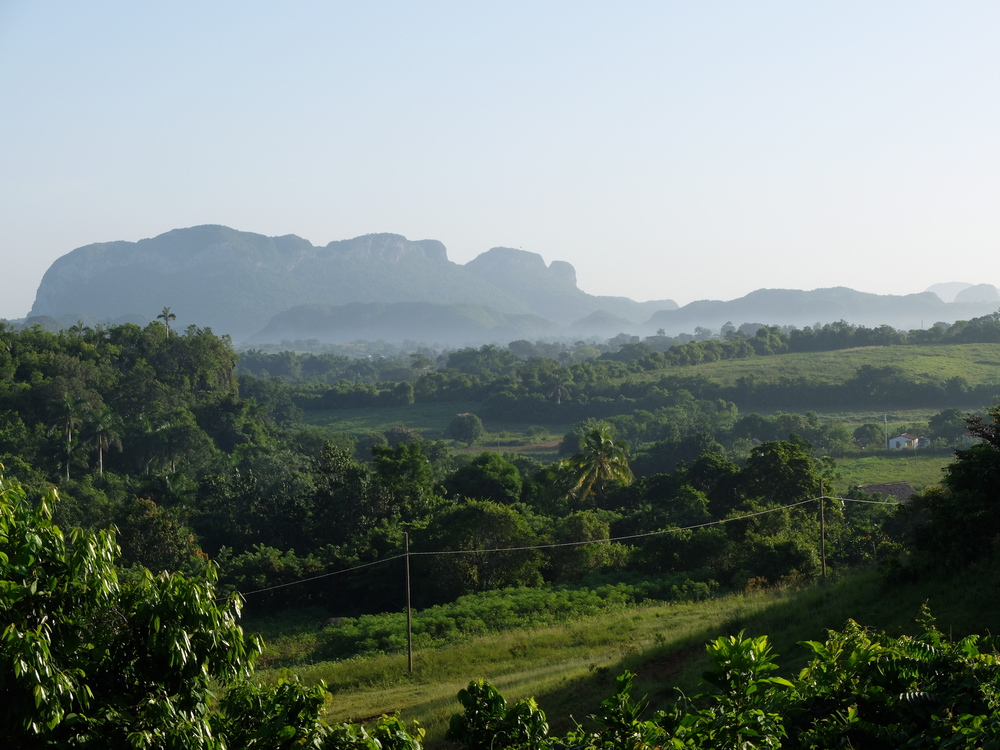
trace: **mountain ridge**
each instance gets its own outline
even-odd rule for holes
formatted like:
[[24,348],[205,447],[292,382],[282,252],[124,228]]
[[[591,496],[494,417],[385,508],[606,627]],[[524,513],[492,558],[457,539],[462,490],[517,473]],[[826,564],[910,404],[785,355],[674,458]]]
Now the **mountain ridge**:
[[[95,243],[76,249],[56,260],[43,277],[28,317],[78,315],[111,320],[142,313],[153,319],[165,303],[189,318],[239,339],[262,331],[274,316],[300,304],[325,304],[421,302],[483,305],[507,314],[540,314],[535,308],[553,292],[564,298],[566,308],[554,323],[567,323],[599,307],[598,299],[576,288],[573,267],[566,263],[540,284],[508,284],[506,289],[447,259],[446,247],[437,240],[409,240],[399,234],[370,234],[317,247],[295,235],[269,237],[214,224],[172,231],[136,242]],[[629,319],[645,319],[647,306],[630,300],[613,298],[613,306],[627,310]],[[504,261],[510,267],[527,257],[542,257],[512,250],[523,255]],[[545,304],[546,318],[561,311]],[[666,300],[664,306],[677,306]]]
[[[606,337],[618,334],[687,333],[699,327],[717,330],[727,323],[805,326],[838,321],[873,327],[884,324],[905,330],[980,316],[996,311],[1000,294],[993,285],[948,282],[911,295],[876,295],[838,286],[812,290],[760,289],[735,300],[699,300],[680,307],[670,299],[640,302],[624,297],[591,295],[578,288],[574,266],[563,260],[546,263],[541,254],[503,246],[493,247],[463,265],[448,260],[446,245],[435,239],[412,240],[395,233],[372,233],[317,246],[294,234],[272,237],[214,224],[176,229],[136,242],[116,241],[86,245],[57,258],[44,275],[27,320],[133,322],[153,320],[166,305],[181,319],[242,341],[266,342],[268,337],[354,340],[373,335],[454,343],[502,343],[502,337]],[[945,302],[937,292],[955,300]]]

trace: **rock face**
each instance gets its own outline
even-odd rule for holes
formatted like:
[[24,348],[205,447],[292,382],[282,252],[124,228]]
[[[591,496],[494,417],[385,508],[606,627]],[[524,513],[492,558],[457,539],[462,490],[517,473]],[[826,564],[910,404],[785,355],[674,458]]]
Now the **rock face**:
[[1000,302],[1000,293],[994,285],[984,283],[968,287],[958,292],[955,298],[955,302],[964,304],[987,303],[995,305]]
[[964,289],[973,286],[969,283],[965,282],[944,282],[934,284],[928,287],[926,291],[934,293],[944,302],[954,302],[957,294]]
[[[437,240],[412,241],[396,234],[371,234],[318,247],[297,236],[269,237],[214,225],[175,230],[137,242],[98,243],[79,248],[58,259],[45,274],[29,316],[116,323],[128,320],[154,319],[164,306],[170,306],[180,327],[196,323],[240,341],[264,329],[275,315],[303,305],[340,306],[356,303],[425,303],[478,306],[500,316],[522,316],[514,327],[548,331],[550,322],[560,327],[600,310],[639,323],[654,310],[676,308],[673,302],[639,304],[629,299],[591,296],[576,288],[574,268],[568,263],[556,262],[547,267],[540,254],[496,247],[463,266],[448,260],[445,246]],[[508,330],[511,319],[506,319],[497,330]],[[469,321],[468,309],[456,317]],[[279,328],[287,333],[288,317]]]

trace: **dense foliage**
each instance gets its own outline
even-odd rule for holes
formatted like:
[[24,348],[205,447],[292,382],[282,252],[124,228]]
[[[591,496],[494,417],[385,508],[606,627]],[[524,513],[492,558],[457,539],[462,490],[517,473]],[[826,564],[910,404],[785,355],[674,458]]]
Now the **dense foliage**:
[[[237,599],[219,600],[212,566],[198,578],[165,572],[154,576],[144,569],[121,576],[114,565],[118,552],[111,532],[63,532],[52,520],[52,509],[61,501],[53,490],[37,506],[29,502],[21,485],[0,475],[0,717],[4,748],[116,747],[191,750],[310,747],[332,750],[419,750],[421,730],[408,730],[395,718],[384,718],[367,729],[355,724],[325,725],[319,716],[330,697],[322,684],[308,689],[291,680],[261,687],[248,681],[261,644],[246,638],[237,622],[239,610]],[[225,694],[216,701],[219,687]]]
[[913,522],[907,538],[913,553],[912,567],[916,570],[942,565],[959,567],[987,557],[1000,550],[1000,436],[1000,405],[987,409],[987,418],[974,416],[969,419],[969,428],[981,441],[956,452],[956,460],[947,467],[940,487],[931,488],[917,497],[905,511],[905,516]]
[[849,621],[841,631],[831,631],[825,642],[802,642],[812,657],[806,667],[792,679],[775,676],[778,665],[765,636],[747,637],[743,634],[717,638],[706,646],[714,667],[703,676],[710,691],[690,698],[681,695],[672,707],[643,720],[644,703],[631,697],[631,674],[620,676],[616,693],[602,704],[589,723],[561,736],[550,736],[546,716],[530,698],[509,705],[489,683],[476,680],[458,695],[465,714],[453,717],[447,738],[471,750],[495,747],[543,749],[652,748],[809,748],[854,747],[877,748],[982,748],[1000,745],[1000,657],[995,640],[969,636],[956,641],[939,631],[925,610],[919,636],[892,637]]
[[[584,419],[563,439],[564,459],[550,465],[489,452],[459,461],[443,441],[431,442],[403,426],[357,439],[297,423],[300,405],[326,400],[328,391],[289,390],[295,378],[342,376],[329,389],[383,388],[347,365],[386,375],[382,360],[346,361],[336,355],[243,355],[247,363],[270,362],[284,378],[236,377],[237,357],[227,341],[193,325],[180,333],[170,327],[175,315],[166,307],[160,319],[144,328],[130,325],[49,333],[39,328],[0,331],[0,458],[35,496],[57,481],[64,500],[53,510],[58,523],[95,529],[116,525],[123,564],[197,574],[208,556],[219,563],[224,590],[245,593],[251,610],[290,604],[319,604],[340,617],[400,609],[404,593],[397,569],[406,534],[413,539],[413,598],[422,607],[497,588],[582,583],[597,574],[626,571],[649,578],[678,575],[724,587],[813,577],[820,570],[817,505],[778,509],[820,495],[821,480],[833,480],[831,464],[817,456],[856,446],[852,436],[811,414],[742,415],[728,400],[697,398],[676,373],[641,382],[623,379],[646,363],[621,355],[636,345],[620,341],[617,355],[579,362],[527,342],[451,352],[439,363],[419,351],[409,358],[385,399],[392,404],[486,393],[484,410],[531,411],[533,421],[553,409],[564,419],[571,414],[606,414],[605,420]],[[827,563],[834,567],[869,562],[895,544],[884,528],[886,508],[827,509]],[[464,443],[474,442],[483,427],[478,415],[462,413],[452,434]],[[710,525],[763,510],[769,513],[738,524]],[[955,418],[942,412],[941,430],[953,430]],[[526,548],[520,552],[491,552],[506,547]]]

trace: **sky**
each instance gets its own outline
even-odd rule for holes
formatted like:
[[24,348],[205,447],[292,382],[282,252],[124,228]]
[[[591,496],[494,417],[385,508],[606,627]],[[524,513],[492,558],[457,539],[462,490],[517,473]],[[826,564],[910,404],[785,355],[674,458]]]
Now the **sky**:
[[61,255],[88,243],[152,237],[175,228],[214,223],[268,235],[297,234],[317,245],[379,231],[444,242],[451,260],[463,264],[496,245],[519,248],[574,265],[581,290],[642,300],[734,299],[760,288],[811,289],[838,286],[882,294],[912,294],[940,282],[1000,283],[1000,3],[990,1],[860,0],[574,2],[360,2],[186,2],[0,0],[0,318],[25,317],[45,270]]

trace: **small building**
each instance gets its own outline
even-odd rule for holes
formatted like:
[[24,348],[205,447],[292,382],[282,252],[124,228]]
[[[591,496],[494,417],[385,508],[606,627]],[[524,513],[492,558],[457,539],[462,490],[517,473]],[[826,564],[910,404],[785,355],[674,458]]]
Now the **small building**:
[[921,437],[907,433],[902,434],[889,440],[888,443],[888,448],[897,450],[925,448],[930,445],[930,439],[925,437]]

